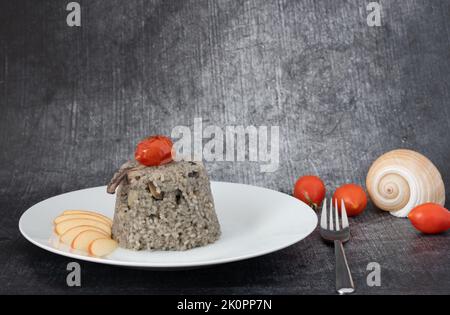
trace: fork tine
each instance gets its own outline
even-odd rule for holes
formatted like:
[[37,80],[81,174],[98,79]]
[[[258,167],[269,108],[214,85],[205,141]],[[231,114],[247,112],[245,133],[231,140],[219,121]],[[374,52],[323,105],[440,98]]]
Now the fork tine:
[[331,198],[330,202],[329,215],[329,230],[332,231],[334,230],[333,212],[333,202]]
[[335,221],[336,229],[334,230],[338,231],[340,230],[339,221],[338,204],[337,198],[335,198]]
[[344,229],[348,227],[349,225],[348,219],[345,206],[344,200],[341,200],[341,208],[342,224],[342,228]]
[[327,229],[327,200],[325,199],[323,203],[323,205],[321,215],[321,221],[320,225],[322,227],[320,228]]

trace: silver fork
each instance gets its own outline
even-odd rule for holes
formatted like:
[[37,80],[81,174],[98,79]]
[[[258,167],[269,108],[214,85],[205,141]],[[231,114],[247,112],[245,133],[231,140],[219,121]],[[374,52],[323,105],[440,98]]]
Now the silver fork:
[[339,294],[347,294],[355,292],[355,288],[344,250],[343,243],[349,241],[350,237],[350,230],[345,205],[343,199],[341,202],[341,225],[339,219],[337,199],[333,208],[333,201],[331,200],[328,215],[327,206],[327,200],[325,199],[323,204],[321,216],[320,229],[320,234],[325,241],[334,242],[336,265],[336,289]]

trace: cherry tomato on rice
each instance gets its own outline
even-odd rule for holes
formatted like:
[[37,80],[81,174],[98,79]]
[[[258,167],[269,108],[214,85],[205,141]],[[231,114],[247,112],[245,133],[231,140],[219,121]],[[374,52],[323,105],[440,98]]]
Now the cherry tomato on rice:
[[142,164],[148,166],[156,166],[168,163],[173,160],[172,154],[173,142],[167,137],[158,135],[156,136],[152,136],[143,140],[137,145],[135,153],[135,159]]

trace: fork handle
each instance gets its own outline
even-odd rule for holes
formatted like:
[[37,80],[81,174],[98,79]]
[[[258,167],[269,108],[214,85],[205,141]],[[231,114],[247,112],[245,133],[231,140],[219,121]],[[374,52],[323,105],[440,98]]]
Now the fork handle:
[[347,261],[342,241],[335,240],[334,243],[335,250],[336,268],[336,289],[339,294],[345,294],[354,292],[355,288],[350,270]]

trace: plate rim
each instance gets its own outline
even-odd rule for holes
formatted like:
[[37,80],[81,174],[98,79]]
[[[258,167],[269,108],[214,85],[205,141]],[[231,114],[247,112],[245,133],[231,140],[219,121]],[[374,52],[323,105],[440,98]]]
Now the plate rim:
[[278,193],[294,199],[305,206],[314,219],[314,225],[306,235],[289,242],[282,246],[277,246],[245,255],[236,256],[225,258],[195,262],[181,262],[168,263],[124,261],[86,256],[74,253],[59,250],[49,245],[44,245],[30,237],[23,229],[23,222],[25,217],[30,210],[36,206],[49,200],[58,197],[77,192],[94,189],[106,188],[106,186],[97,186],[71,191],[56,195],[41,201],[33,205],[23,212],[18,223],[19,231],[25,239],[34,245],[44,250],[60,256],[90,262],[112,266],[144,268],[163,269],[189,268],[210,266],[240,261],[259,257],[285,249],[301,241],[311,235],[317,227],[318,221],[318,215],[308,205],[292,196],[282,192],[268,188],[254,185],[240,183],[221,181],[212,181],[210,183],[239,185],[256,188]]

